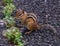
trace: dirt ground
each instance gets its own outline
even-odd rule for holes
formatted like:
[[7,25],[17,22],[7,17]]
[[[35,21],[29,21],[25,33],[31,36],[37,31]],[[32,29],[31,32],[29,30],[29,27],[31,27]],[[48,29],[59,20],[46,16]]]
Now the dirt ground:
[[[27,12],[31,12],[36,14],[38,18],[38,22],[44,24],[49,24],[55,27],[57,31],[58,35],[60,35],[60,0],[14,0],[14,3],[17,9],[23,9]],[[51,29],[46,28],[42,30],[33,31],[30,35],[27,35],[23,34],[24,40],[26,41],[26,45],[24,46],[60,46],[60,39],[57,35],[57,38],[53,33],[53,32],[49,30]],[[4,26],[0,26],[0,46],[15,46],[10,44],[6,41],[8,40],[6,39],[1,35],[2,31],[6,28]],[[0,18],[1,19],[4,17],[2,13],[0,12]],[[4,8],[1,8],[2,4],[0,0],[0,11],[2,10]],[[25,32],[25,29],[24,30]]]

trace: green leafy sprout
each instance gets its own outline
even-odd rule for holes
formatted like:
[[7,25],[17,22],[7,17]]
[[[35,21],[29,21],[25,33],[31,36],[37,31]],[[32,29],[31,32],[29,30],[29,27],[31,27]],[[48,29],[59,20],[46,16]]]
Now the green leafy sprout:
[[22,39],[23,37],[22,38],[22,33],[20,32],[18,28],[14,27],[10,27],[12,28],[8,29],[4,32],[4,36],[8,38],[8,40],[17,45],[18,46],[24,46]]
[[7,4],[4,8],[2,12],[4,13],[5,17],[7,16],[11,16],[12,12],[17,8],[12,4]]
[[3,31],[3,36],[7,37],[8,40],[13,43],[17,45],[18,46],[24,46],[22,39],[22,34],[16,26],[15,28],[15,22],[13,17],[11,16],[13,12],[16,8],[14,4],[13,3],[12,4],[13,0],[3,0],[4,4],[6,4],[6,5],[3,10],[4,11],[2,11],[5,17],[5,18],[2,19],[6,22],[6,27],[9,27],[7,30]]
[[4,13],[5,18],[2,19],[6,22],[6,27],[9,27],[14,26],[15,22],[13,17],[11,16],[13,11],[16,9],[14,5],[12,3],[7,5],[4,7],[4,8],[2,12]]
[[6,27],[8,28],[14,26],[15,26],[15,22],[13,17],[6,17],[3,19],[6,23]]

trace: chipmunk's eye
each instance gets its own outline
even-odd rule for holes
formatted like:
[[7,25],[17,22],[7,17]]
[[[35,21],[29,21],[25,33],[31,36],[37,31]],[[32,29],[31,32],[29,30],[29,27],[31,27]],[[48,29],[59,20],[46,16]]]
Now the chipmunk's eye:
[[22,14],[19,14],[20,17]]
[[22,16],[24,14],[19,14],[19,16]]

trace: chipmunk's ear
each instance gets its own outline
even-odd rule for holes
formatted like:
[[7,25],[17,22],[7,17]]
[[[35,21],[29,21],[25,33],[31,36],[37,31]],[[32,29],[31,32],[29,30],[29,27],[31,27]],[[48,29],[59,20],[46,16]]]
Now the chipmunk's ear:
[[23,14],[25,10],[22,8],[21,11]]
[[24,13],[24,9],[22,9],[22,13]]
[[24,9],[20,9],[16,11],[21,11],[19,12],[24,13]]

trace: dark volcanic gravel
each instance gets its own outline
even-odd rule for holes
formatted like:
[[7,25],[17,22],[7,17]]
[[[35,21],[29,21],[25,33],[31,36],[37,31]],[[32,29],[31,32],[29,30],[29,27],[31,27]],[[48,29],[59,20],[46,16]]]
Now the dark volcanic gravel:
[[[23,9],[27,12],[32,12],[36,14],[38,18],[38,22],[40,23],[53,25],[56,29],[59,35],[60,35],[60,0],[14,0],[14,4],[15,4],[18,10],[19,8]],[[51,29],[47,29],[46,27],[46,29],[34,31],[29,35],[27,35],[23,34],[24,40],[26,41],[26,45],[24,46],[60,46],[60,38],[54,36],[56,35],[52,34],[54,33],[49,30]],[[1,34],[3,28],[4,30],[4,27],[0,27],[0,46],[14,46],[7,43],[9,42],[5,41],[7,40],[5,39],[4,38]],[[1,17],[2,19],[1,15],[2,16],[4,15],[0,13],[0,19]],[[1,0],[0,2],[1,4]]]

